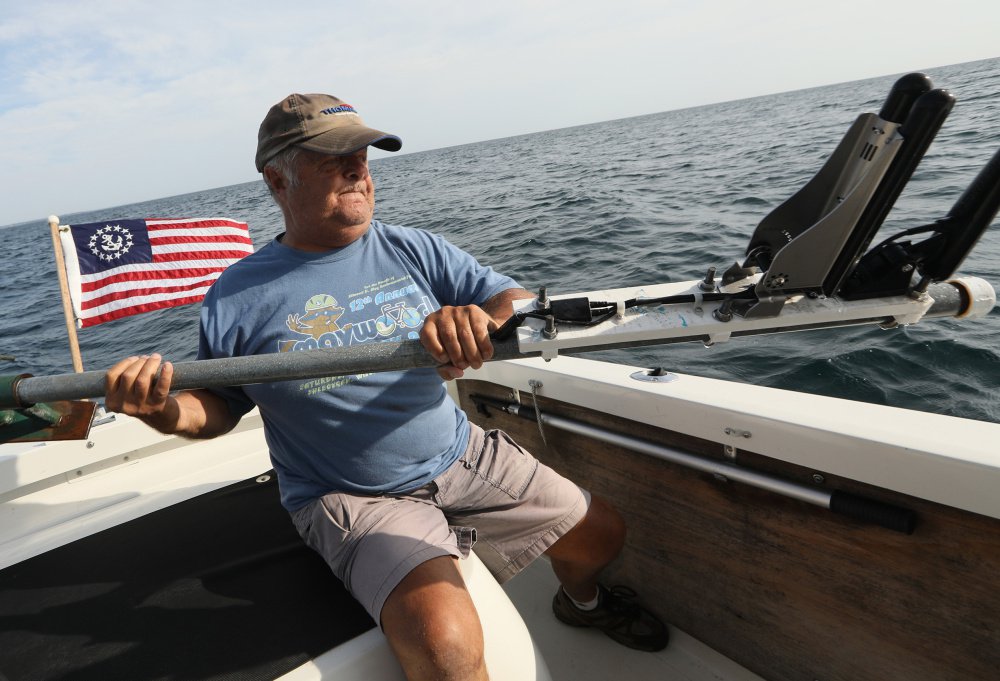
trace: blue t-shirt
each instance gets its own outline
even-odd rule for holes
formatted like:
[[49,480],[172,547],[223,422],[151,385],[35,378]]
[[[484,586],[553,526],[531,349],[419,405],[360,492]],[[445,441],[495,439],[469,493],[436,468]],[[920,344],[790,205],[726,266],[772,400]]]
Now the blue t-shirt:
[[[417,339],[425,316],[445,305],[482,304],[494,295],[519,285],[441,238],[425,231],[373,222],[363,237],[343,248],[319,253],[302,252],[274,241],[228,268],[211,288],[202,304],[199,358],[203,359],[350,346],[364,343]],[[450,466],[467,447],[469,428],[465,414],[454,404],[436,370],[431,368],[262,384],[216,390],[240,416],[258,405],[263,418],[266,439],[279,481],[283,506],[292,512],[328,492],[339,491],[368,494],[407,492],[428,483]]]

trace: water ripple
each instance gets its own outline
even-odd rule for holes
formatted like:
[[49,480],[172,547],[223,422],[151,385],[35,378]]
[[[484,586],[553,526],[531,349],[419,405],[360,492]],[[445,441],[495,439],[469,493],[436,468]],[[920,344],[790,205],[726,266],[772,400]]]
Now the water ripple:
[[[435,230],[531,289],[546,284],[553,293],[701,278],[709,264],[723,269],[739,258],[758,221],[812,178],[860,111],[878,111],[895,77],[885,77],[374,160],[371,167],[378,189],[377,217],[385,221]],[[934,320],[906,330],[840,329],[742,339],[710,348],[689,344],[600,353],[606,359],[782,388],[1000,422],[1000,312],[966,323]],[[956,94],[957,105],[883,228],[897,230],[941,218],[1000,144],[1000,58],[927,71],[935,82]],[[0,281],[1,352],[18,357],[2,370],[44,372],[70,370],[47,224],[37,222],[3,227],[0,254],[5,269]],[[190,306],[121,320],[80,332],[87,368],[105,367],[126,354],[159,351],[178,361],[195,356],[198,308]],[[67,223],[129,217],[225,214],[248,221],[256,244],[263,244],[281,230],[282,218],[261,182],[250,183],[63,217]],[[1000,234],[995,228],[986,233],[962,270],[1000,285]]]

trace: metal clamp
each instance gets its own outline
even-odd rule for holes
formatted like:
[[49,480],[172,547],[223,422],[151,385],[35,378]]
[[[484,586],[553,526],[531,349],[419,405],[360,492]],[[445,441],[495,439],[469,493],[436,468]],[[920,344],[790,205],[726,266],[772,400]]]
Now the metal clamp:
[[531,389],[532,396],[537,425],[543,444],[547,447],[547,442],[543,426],[542,417],[537,398],[538,391],[543,387],[543,383],[535,379],[529,379],[528,383]]

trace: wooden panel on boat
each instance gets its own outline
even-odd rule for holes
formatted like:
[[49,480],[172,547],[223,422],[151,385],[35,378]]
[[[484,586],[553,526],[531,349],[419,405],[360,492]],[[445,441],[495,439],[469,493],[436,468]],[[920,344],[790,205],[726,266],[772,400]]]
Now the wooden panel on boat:
[[[910,509],[919,516],[912,536],[855,521],[815,506],[688,469],[641,454],[548,427],[544,446],[536,423],[491,408],[489,417],[477,412],[470,393],[510,401],[508,388],[477,381],[460,381],[461,404],[472,420],[485,428],[502,428],[547,464],[615,504],[630,525],[625,552],[608,571],[606,582],[633,585],[645,601],[666,620],[771,681],[946,680],[997,679],[1000,671],[1000,521],[826,474],[821,487],[852,492]],[[723,461],[722,445],[539,397],[542,411]],[[815,471],[740,450],[736,463],[812,486]],[[523,405],[532,405],[531,394],[520,395]]]

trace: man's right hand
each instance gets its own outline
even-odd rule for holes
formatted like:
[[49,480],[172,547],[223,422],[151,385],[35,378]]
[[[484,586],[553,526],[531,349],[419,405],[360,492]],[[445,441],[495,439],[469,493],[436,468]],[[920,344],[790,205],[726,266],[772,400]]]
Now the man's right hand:
[[179,435],[190,438],[211,438],[229,432],[241,419],[232,413],[224,399],[211,391],[203,389],[186,390],[171,395],[170,390],[174,372],[171,362],[163,362],[159,354],[126,358],[115,365],[105,374],[105,409],[135,417],[162,433]]
[[169,362],[162,362],[159,353],[148,356],[130,357],[122,360],[107,371],[105,381],[105,406],[107,410],[117,412],[136,417],[152,427],[164,433],[176,433],[180,410],[176,399],[169,394],[173,373],[173,365]]

